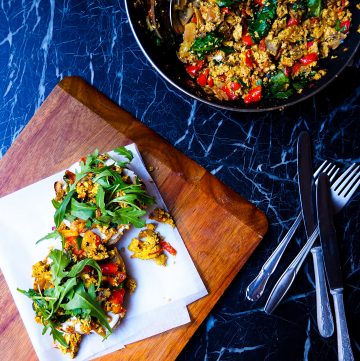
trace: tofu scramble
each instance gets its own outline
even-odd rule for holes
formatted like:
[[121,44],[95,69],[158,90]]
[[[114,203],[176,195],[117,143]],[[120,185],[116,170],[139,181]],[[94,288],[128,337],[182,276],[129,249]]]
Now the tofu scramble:
[[178,4],[177,13],[184,26],[183,40],[178,51],[178,58],[184,63],[187,72],[205,92],[225,101],[232,101],[242,98],[245,104],[257,103],[263,98],[286,99],[295,93],[301,93],[306,86],[326,75],[326,69],[319,69],[319,60],[328,57],[346,38],[351,22],[351,14],[348,8],[349,0],[256,0],[252,1],[230,0],[196,0]]
[[[143,182],[127,166],[133,158],[132,153],[124,147],[119,147],[113,151],[127,160],[122,162],[114,160],[109,154],[100,154],[96,151],[80,160],[80,169],[74,172],[66,169],[63,179],[54,183],[55,196],[52,202],[55,209],[53,231],[37,242],[47,239],[61,239],[61,249],[51,249],[47,257],[32,266],[33,288],[19,291],[32,300],[36,323],[44,325],[43,334],[48,330],[53,337],[55,346],[72,358],[76,357],[83,336],[90,333],[96,333],[105,338],[119,325],[127,312],[123,304],[125,294],[131,294],[136,288],[136,281],[128,276],[124,262],[116,246],[124,233],[133,226],[141,229],[137,247],[132,244],[128,247],[134,251],[134,257],[144,259],[154,259],[158,264],[165,265],[167,257],[164,250],[173,255],[177,252],[155,231],[156,225],[146,223],[144,219],[149,206],[155,204],[155,199],[149,195]],[[170,214],[156,207],[163,216],[160,221],[170,222]],[[155,255],[150,254],[152,250],[156,250]]]

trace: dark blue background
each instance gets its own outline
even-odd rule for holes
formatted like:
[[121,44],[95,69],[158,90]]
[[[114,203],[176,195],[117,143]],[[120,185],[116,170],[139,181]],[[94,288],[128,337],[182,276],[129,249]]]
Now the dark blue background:
[[[245,289],[300,211],[297,190],[296,165],[296,142],[300,130],[308,130],[313,138],[314,165],[318,166],[326,158],[344,168],[360,160],[359,143],[360,130],[359,113],[359,61],[347,69],[328,87],[313,98],[285,110],[258,114],[238,114],[209,107],[181,94],[157,75],[136,44],[127,20],[123,1],[18,0],[0,2],[0,157],[4,154],[55,85],[65,76],[78,74],[219,178],[266,213],[270,226],[268,234],[182,353],[178,360],[271,360],[337,360],[335,335],[327,340],[320,337],[316,328],[315,297],[312,263],[309,257],[288,295],[271,317],[261,312],[266,298],[254,303],[245,300]],[[336,218],[345,280],[345,302],[354,353],[360,358],[360,288],[360,242],[359,191],[350,203]],[[300,227],[279,268],[278,274],[299,250],[304,239],[304,230]]]

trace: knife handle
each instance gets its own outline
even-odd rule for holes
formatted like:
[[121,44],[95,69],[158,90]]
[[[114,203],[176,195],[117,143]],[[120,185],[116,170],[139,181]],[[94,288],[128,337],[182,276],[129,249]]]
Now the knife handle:
[[291,263],[281,276],[276,284],[273,289],[269,297],[265,306],[264,311],[269,314],[272,313],[285,295],[289,289],[295,278],[299,270],[307,255],[310,251],[314,242],[319,234],[319,228],[317,227],[307,241],[298,254]]
[[254,301],[260,298],[264,291],[266,285],[271,275],[275,270],[288,244],[302,220],[302,214],[300,213],[293,224],[284,237],[262,267],[259,273],[256,277],[248,286],[246,292],[246,296],[250,301]]
[[352,351],[346,320],[344,304],[343,299],[343,289],[330,290],[333,297],[336,322],[337,335],[338,351],[338,361],[354,361],[354,357]]
[[323,261],[322,248],[318,246],[311,249],[313,260],[315,276],[316,296],[317,321],[319,332],[322,337],[329,337],[333,334],[334,330],[334,325],[327,289],[327,284],[325,276],[324,264]]

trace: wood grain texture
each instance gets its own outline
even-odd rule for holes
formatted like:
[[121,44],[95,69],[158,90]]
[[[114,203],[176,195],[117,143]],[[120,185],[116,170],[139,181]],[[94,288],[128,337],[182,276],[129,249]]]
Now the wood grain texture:
[[[254,206],[223,184],[204,169],[178,151],[169,143],[79,78],[70,76],[58,84],[5,155],[0,161],[0,197],[26,186],[65,168],[96,148],[102,151],[107,151],[115,147],[136,142],[146,164],[155,167],[152,176],[175,219],[180,232],[197,268],[203,279],[209,292],[208,296],[190,305],[191,323],[139,342],[129,345],[124,349],[101,358],[101,360],[174,360],[183,348],[215,304],[261,240],[267,229],[267,218]],[[15,360],[33,360],[37,359],[3,277],[0,275],[1,308],[0,321],[0,352],[2,361]]]

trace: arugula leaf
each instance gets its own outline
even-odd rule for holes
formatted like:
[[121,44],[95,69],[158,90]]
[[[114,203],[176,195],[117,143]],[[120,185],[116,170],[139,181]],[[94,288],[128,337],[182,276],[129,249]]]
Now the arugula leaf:
[[106,177],[113,177],[116,183],[123,185],[125,185],[125,184],[118,172],[112,170],[108,168],[104,168],[93,180],[93,183],[97,183],[99,179]]
[[58,208],[57,208],[55,213],[54,215],[54,219],[56,227],[57,228],[58,228],[65,217],[65,212],[66,214],[67,207],[72,197],[75,192],[75,190],[71,190],[65,197]]
[[259,41],[267,35],[271,28],[273,21],[275,20],[277,7],[277,0],[265,0],[264,6],[258,11],[256,16],[253,20],[249,22],[249,32],[253,40],[258,43]]
[[98,189],[96,195],[96,205],[100,208],[102,215],[106,215],[105,202],[105,192],[102,186],[100,185],[99,184]]
[[92,300],[95,301],[96,301],[96,292],[94,284],[91,284],[89,288],[88,289],[88,293]]
[[51,200],[53,201],[51,201],[55,209],[58,209],[60,206],[60,202],[59,202],[54,199]]
[[54,342],[58,341],[57,342],[64,347],[69,348],[69,346],[66,341],[64,337],[63,338],[63,333],[58,330],[53,324],[54,323],[50,323],[51,330],[50,333],[53,337]]
[[102,272],[100,267],[97,262],[92,259],[84,259],[74,265],[71,269],[67,275],[69,277],[74,277],[78,276],[80,272],[82,272],[85,266],[90,266],[97,270],[98,276],[98,284],[97,289],[98,289],[101,283],[102,277]]
[[73,198],[72,200],[71,198],[71,211],[70,211],[72,216],[79,218],[83,220],[86,220],[94,216],[95,212],[97,208],[95,205],[91,205],[87,203],[81,203],[77,201]]
[[56,299],[57,300],[53,303],[54,305],[52,313],[55,313],[61,304],[66,295],[77,285],[77,280],[74,276],[74,278],[70,278],[62,285],[57,287],[56,289],[58,293]]
[[46,300],[47,297],[45,297],[38,293],[34,289],[30,289],[26,291],[20,289],[16,289],[21,293],[32,299],[36,306],[36,310],[40,315],[43,322],[47,321],[43,329],[42,334],[45,334],[50,327],[50,333],[53,337],[54,342],[58,342],[64,347],[68,348],[68,345],[65,340],[62,333],[57,329],[56,325],[50,318],[53,311],[53,307]]
[[114,212],[114,217],[112,221],[117,224],[127,224],[131,223],[132,224],[137,228],[141,228],[145,226],[145,221],[139,218],[140,217],[146,214],[146,211],[140,209],[132,208],[128,207],[130,208],[121,208],[118,210]]
[[114,150],[116,153],[125,157],[131,162],[133,160],[133,156],[134,157],[132,152],[124,147],[125,146],[122,146],[115,149]]
[[63,270],[70,264],[71,260],[65,252],[55,249],[50,252],[49,257],[50,258],[51,258],[53,262],[52,262],[50,267],[52,276],[52,279],[55,285],[59,285],[61,281],[61,280],[69,273]]
[[66,310],[70,310],[83,309],[88,311],[90,315],[98,319],[103,326],[106,327],[109,332],[112,333],[112,330],[107,320],[107,317],[104,311],[96,300],[93,299],[93,294],[88,294],[82,284],[75,292],[73,297],[67,304],[63,304],[62,307]]
[[190,52],[196,55],[199,59],[203,59],[206,54],[214,50],[220,46],[223,40],[223,38],[218,35],[214,32],[210,32],[204,36],[196,39],[195,40],[190,49]]
[[37,241],[36,240],[36,244],[37,244],[44,240],[51,239],[56,239],[62,236],[61,235],[56,229],[55,231],[54,231],[50,233],[49,233]]

